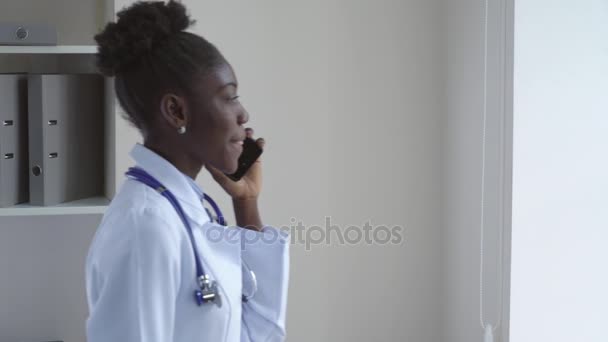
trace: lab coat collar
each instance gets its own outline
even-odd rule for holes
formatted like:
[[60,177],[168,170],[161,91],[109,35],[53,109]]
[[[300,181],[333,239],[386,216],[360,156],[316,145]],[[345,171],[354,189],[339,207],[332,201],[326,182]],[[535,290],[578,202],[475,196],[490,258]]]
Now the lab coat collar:
[[130,154],[135,161],[138,167],[144,170],[157,180],[175,196],[179,201],[185,213],[191,221],[195,222],[201,225],[211,220],[205,210],[199,197],[194,190],[184,174],[178,170],[175,166],[151,150],[140,144],[136,144],[131,151]]

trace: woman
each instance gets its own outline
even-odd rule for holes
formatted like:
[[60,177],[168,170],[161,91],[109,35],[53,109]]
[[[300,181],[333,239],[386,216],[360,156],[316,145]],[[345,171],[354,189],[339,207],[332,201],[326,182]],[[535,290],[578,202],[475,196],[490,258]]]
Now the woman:
[[[116,94],[130,121],[140,130],[145,144],[135,146],[130,154],[137,164],[110,205],[91,245],[86,266],[87,293],[90,315],[87,322],[88,342],[127,341],[163,342],[176,341],[277,341],[284,340],[288,269],[288,235],[263,224],[256,204],[261,188],[261,165],[258,160],[241,181],[234,182],[223,174],[235,172],[245,133],[242,125],[248,121],[248,115],[238,100],[236,79],[232,68],[216,48],[200,36],[185,31],[192,23],[183,5],[175,1],[163,2],[139,2],[119,12],[117,23],[110,23],[95,38],[99,45],[97,59],[98,66],[103,75],[115,77]],[[237,226],[229,228],[214,222],[202,204],[205,195],[194,181],[204,166],[232,198]]]

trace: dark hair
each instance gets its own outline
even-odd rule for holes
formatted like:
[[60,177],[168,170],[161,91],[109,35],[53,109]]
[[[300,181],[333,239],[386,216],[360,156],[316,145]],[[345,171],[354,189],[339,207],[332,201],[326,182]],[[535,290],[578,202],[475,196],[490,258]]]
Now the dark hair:
[[184,5],[174,0],[166,2],[162,1],[139,1],[117,13],[118,20],[107,24],[103,31],[96,35],[95,39],[98,44],[97,67],[104,76],[115,77],[116,94],[120,103],[128,115],[127,119],[140,129],[145,128],[151,121],[151,116],[158,112],[159,102],[163,95],[168,92],[189,96],[198,78],[214,68],[227,62],[216,47],[200,36],[184,31],[196,22],[191,20]]

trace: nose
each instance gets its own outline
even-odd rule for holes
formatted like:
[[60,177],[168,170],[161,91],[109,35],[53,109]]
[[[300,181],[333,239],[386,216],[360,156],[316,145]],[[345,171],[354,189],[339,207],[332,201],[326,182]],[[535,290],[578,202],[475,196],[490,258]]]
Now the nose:
[[247,111],[243,108],[237,119],[237,121],[239,125],[243,125],[249,121],[249,115]]

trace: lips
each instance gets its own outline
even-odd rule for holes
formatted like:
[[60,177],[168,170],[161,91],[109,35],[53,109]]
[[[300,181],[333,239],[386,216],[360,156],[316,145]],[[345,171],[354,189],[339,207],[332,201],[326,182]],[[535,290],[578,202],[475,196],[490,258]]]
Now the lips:
[[237,143],[242,145],[244,141],[244,139],[233,139],[229,141],[231,142],[229,143],[233,143],[237,144]]
[[246,138],[243,134],[243,136],[240,136],[235,139],[231,139],[230,141],[234,143],[240,142],[241,144],[245,139]]
[[237,147],[237,148],[242,150],[243,148],[244,140],[230,140],[231,145],[233,145]]

